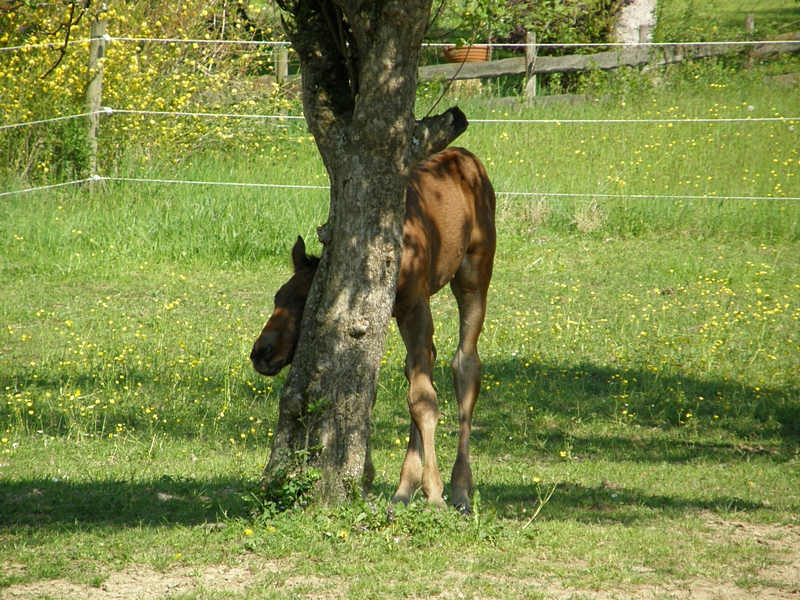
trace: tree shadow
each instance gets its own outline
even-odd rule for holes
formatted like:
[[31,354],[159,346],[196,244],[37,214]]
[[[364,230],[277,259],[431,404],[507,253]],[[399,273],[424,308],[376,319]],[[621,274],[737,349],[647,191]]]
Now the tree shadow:
[[[767,455],[778,463],[793,459],[800,443],[800,390],[792,387],[778,388],[750,387],[726,380],[664,375],[639,369],[601,367],[586,362],[570,365],[558,365],[522,360],[486,361],[483,366],[483,388],[475,410],[471,440],[474,449],[485,455],[527,461],[532,456],[546,456],[567,449],[574,458],[681,463],[702,459],[718,463]],[[373,444],[374,448],[396,446],[396,439],[404,440],[408,433],[409,417],[405,401],[387,403],[385,397],[373,420]],[[438,391],[442,420],[439,430],[457,437],[458,418],[450,367],[436,368],[435,383]]]
[[[488,509],[507,519],[526,521],[534,514],[542,499],[544,508],[538,519],[554,521],[592,523],[598,522],[631,525],[667,518],[680,518],[705,511],[720,513],[746,512],[750,514],[771,510],[769,506],[733,495],[715,493],[692,497],[652,493],[607,482],[597,486],[590,486],[568,481],[556,483],[554,489],[550,487],[554,483],[520,484],[477,484],[484,512]],[[391,482],[381,481],[374,484],[372,492],[375,496],[388,498],[392,496]],[[545,500],[551,489],[554,493]],[[450,492],[446,484],[445,495]]]
[[[473,448],[490,460],[515,461],[522,465],[559,460],[559,451],[567,449],[572,460],[599,460],[649,464],[703,462],[725,464],[759,457],[779,464],[793,459],[800,442],[800,390],[793,388],[755,388],[723,380],[659,375],[639,369],[604,367],[589,363],[553,364],[512,359],[484,361],[484,385],[474,418]],[[33,478],[14,482],[0,481],[0,532],[29,527],[38,530],[77,530],[88,527],[153,527],[162,525],[201,526],[227,518],[246,518],[258,509],[240,477],[180,478],[166,476],[138,482],[115,479],[78,482]],[[684,497],[663,495],[612,484],[592,486],[560,481],[541,518],[563,520],[634,522],[701,511],[768,511],[768,507],[719,492]],[[373,423],[373,449],[402,448],[394,443],[408,434],[408,409],[402,391],[383,391]],[[541,490],[532,484],[476,482],[484,499],[506,517],[524,519],[521,508],[532,514]],[[446,446],[452,447],[457,421],[450,368],[435,369],[441,405],[446,398],[448,419],[439,429],[450,433]],[[375,482],[372,493],[391,498],[402,458],[399,452],[395,472]],[[680,410],[695,413],[680,424],[675,401],[677,389],[682,389],[685,397],[703,397],[705,401]],[[622,414],[621,393],[628,394],[628,409],[640,416],[631,420]],[[735,401],[735,413],[717,423],[713,417]],[[251,398],[250,389],[235,389],[236,397]],[[452,465],[439,462],[445,480]]]
[[[587,486],[572,482],[557,483],[539,518],[544,520],[571,521],[590,523],[604,522],[627,525],[665,518],[679,518],[704,511],[722,513],[745,512],[750,514],[771,509],[767,506],[735,496],[716,493],[700,497],[684,497],[676,495],[650,494],[644,491],[606,483],[599,486]],[[496,507],[506,517],[524,519],[533,514],[539,504],[539,498],[550,491],[549,487],[543,491],[532,485],[488,485],[480,486],[481,497]]]
[[[521,359],[503,361],[489,360],[483,364],[484,386],[475,412],[476,440],[481,441],[484,431],[499,430],[513,434],[539,435],[543,415],[551,418],[544,432],[549,438],[574,438],[575,424],[600,420],[655,429],[667,434],[676,432],[725,433],[744,441],[762,438],[779,439],[781,453],[792,454],[800,442],[800,388],[790,385],[783,388],[751,386],[728,379],[706,379],[694,376],[670,375],[626,366],[608,367],[585,362],[570,364],[549,364]],[[454,401],[452,379],[448,369],[437,369],[435,382],[442,396]],[[709,444],[709,450],[729,452],[731,443]],[[607,449],[613,447],[603,438],[593,440]],[[662,459],[663,447],[658,447],[658,458]]]
[[[483,363],[483,386],[474,417],[471,441],[474,454],[491,463],[503,463],[529,470],[530,465],[565,461],[639,464],[643,465],[684,464],[732,465],[756,459],[778,465],[795,460],[800,440],[800,391],[793,387],[771,388],[748,386],[722,379],[665,375],[628,367],[602,367],[590,363],[556,364],[511,359],[502,361],[490,360]],[[563,521],[633,523],[706,511],[721,512],[755,512],[772,510],[768,507],[721,490],[669,495],[607,482],[598,486],[560,481],[540,518]],[[475,481],[483,500],[505,517],[526,520],[536,508],[540,497],[556,482],[532,484]],[[449,366],[436,369],[435,379],[443,417],[437,433],[437,449],[449,457],[453,454],[458,425],[453,386]],[[373,448],[399,448],[396,439],[404,440],[409,426],[405,403],[397,401],[374,422]],[[395,478],[391,475],[373,487],[373,493],[391,498]],[[446,481],[451,466],[440,459],[440,469]],[[395,459],[398,475],[402,455]]]
[[212,525],[221,519],[247,517],[257,506],[247,501],[247,492],[239,478],[216,477],[209,480],[170,477],[165,475],[148,481],[132,483],[121,480],[96,480],[77,483],[41,478],[14,482],[0,481],[0,531],[29,527],[37,529],[76,530],[88,527],[123,527],[171,525],[192,526]]

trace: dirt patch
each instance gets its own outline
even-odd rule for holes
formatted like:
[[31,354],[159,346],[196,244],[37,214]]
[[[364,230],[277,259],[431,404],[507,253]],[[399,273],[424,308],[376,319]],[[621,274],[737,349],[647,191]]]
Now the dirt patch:
[[[628,585],[616,590],[588,590],[565,587],[557,577],[551,575],[536,579],[502,576],[505,588],[513,597],[521,590],[555,600],[621,600],[626,599],[653,600],[666,598],[680,600],[797,600],[800,596],[800,526],[763,525],[724,520],[713,514],[707,514],[704,535],[713,544],[753,544],[767,549],[769,558],[762,566],[751,565],[746,574],[737,572],[735,577],[721,580],[699,577],[650,585]],[[313,600],[338,600],[346,595],[347,586],[342,581],[311,576],[286,575],[293,570],[290,562],[260,561],[233,567],[218,565],[199,567],[178,567],[164,574],[145,567],[136,567],[113,573],[98,587],[61,580],[42,581],[11,586],[0,592],[1,600],[25,600],[44,597],[54,597],[66,600],[151,600],[204,591],[247,595],[250,589],[265,585],[267,578],[277,576],[286,592]],[[449,571],[441,579],[444,591],[434,597],[444,600],[486,597],[469,588],[469,574]],[[22,572],[22,566],[5,562],[2,568]],[[747,583],[745,588],[737,584],[740,578]],[[587,565],[575,565],[577,570]]]
[[709,541],[718,544],[756,544],[769,550],[773,564],[767,564],[757,569],[747,578],[748,587],[742,587],[733,581],[696,577],[671,583],[648,586],[632,586],[617,591],[564,589],[557,580],[545,584],[539,584],[533,587],[546,597],[555,600],[589,599],[594,600],[653,600],[666,598],[680,600],[797,600],[800,596],[800,527],[756,524],[724,520],[713,514],[707,514],[707,534]]
[[[97,587],[84,584],[77,584],[62,579],[15,585],[0,591],[0,600],[31,600],[35,598],[58,598],[62,600],[153,600],[203,592],[247,595],[248,588],[265,584],[265,579],[277,573],[285,573],[292,570],[291,562],[259,561],[236,567],[213,565],[201,567],[179,567],[164,573],[144,567],[138,567],[111,573],[106,581]],[[284,579],[280,587],[290,593],[311,600],[337,600],[344,596],[336,590],[343,589],[340,581],[312,576],[291,576]]]
[[244,594],[248,583],[253,581],[254,577],[248,568],[215,565],[197,569],[183,567],[164,573],[145,568],[136,568],[112,573],[105,582],[98,587],[94,587],[84,584],[75,584],[65,580],[51,580],[11,586],[0,593],[0,599],[28,599],[44,597],[55,597],[67,600],[77,599],[96,600],[151,600],[203,590]]
[[[731,566],[731,575],[724,578],[693,577],[648,585],[632,584],[621,584],[619,589],[583,589],[565,586],[558,576],[550,574],[539,577],[511,578],[506,575],[497,576],[498,588],[502,582],[510,592],[505,597],[514,597],[523,595],[540,596],[549,600],[794,600],[800,599],[800,527],[792,525],[787,526],[755,524],[725,520],[711,513],[704,514],[705,530],[701,535],[712,545],[754,545],[764,548],[768,557],[762,565],[747,565],[747,570]],[[449,590],[436,596],[437,599],[448,600],[469,597],[482,600],[495,597],[466,594],[458,591],[460,586],[447,586]],[[581,561],[573,561],[568,565],[560,564],[561,568],[576,572],[588,570],[589,565]],[[643,574],[656,573],[652,568],[633,566],[632,571]],[[457,574],[449,572],[448,579],[457,580]]]
[[[748,593],[741,598],[771,599],[776,598],[800,598],[800,527],[794,526],[762,525],[709,518],[710,537],[715,541],[742,544],[755,544],[770,550],[775,564],[764,565],[754,576],[754,585],[752,589],[742,590]],[[711,599],[716,596],[706,596]]]
[[292,576],[286,580],[283,587],[308,600],[337,600],[345,596],[341,582],[323,579],[315,576]]

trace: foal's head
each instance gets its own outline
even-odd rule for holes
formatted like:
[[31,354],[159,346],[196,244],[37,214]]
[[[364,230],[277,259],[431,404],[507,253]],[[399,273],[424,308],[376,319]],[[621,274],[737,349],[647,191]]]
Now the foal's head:
[[308,294],[320,259],[307,256],[303,239],[299,236],[292,250],[292,257],[295,273],[276,293],[274,303],[276,307],[253,346],[250,356],[254,369],[262,375],[273,376],[292,361],[298,341],[301,321]]

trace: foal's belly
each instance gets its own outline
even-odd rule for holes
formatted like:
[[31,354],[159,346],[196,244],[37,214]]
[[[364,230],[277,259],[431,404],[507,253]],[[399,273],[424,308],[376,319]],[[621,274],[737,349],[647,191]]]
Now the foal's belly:
[[[467,249],[468,235],[451,233],[434,234],[404,231],[403,253],[396,295],[394,314],[408,310],[421,299],[426,301],[444,287],[452,280],[460,266]],[[465,228],[461,226],[455,230],[463,232]]]

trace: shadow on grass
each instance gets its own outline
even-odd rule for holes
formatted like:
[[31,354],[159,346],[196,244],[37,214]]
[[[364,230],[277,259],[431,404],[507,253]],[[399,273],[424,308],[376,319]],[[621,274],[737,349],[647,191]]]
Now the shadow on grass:
[[[623,421],[667,433],[688,430],[703,434],[724,432],[728,438],[737,437],[743,440],[765,438],[780,439],[781,451],[791,455],[800,443],[800,391],[797,387],[775,388],[750,386],[728,379],[706,379],[694,376],[666,376],[656,371],[648,371],[624,366],[606,367],[584,362],[573,364],[546,364],[522,360],[486,361],[483,366],[484,388],[475,411],[476,439],[480,440],[483,434],[480,430],[510,432],[512,437],[522,430],[528,435],[537,435],[537,419],[546,414],[556,425],[556,430],[543,434],[566,438],[577,423],[619,423]],[[449,368],[436,370],[436,383],[441,395],[455,400]],[[709,449],[730,452],[732,444],[712,444]],[[659,459],[664,460],[662,447],[658,449]],[[677,460],[687,460],[681,451]],[[697,451],[697,444],[692,443],[692,452]],[[609,446],[602,438],[598,443]]]
[[[687,377],[669,377],[634,369],[602,367],[586,363],[554,365],[511,360],[484,363],[484,388],[476,410],[472,445],[486,458],[530,464],[532,458],[538,461],[558,460],[559,452],[568,448],[573,459],[651,463],[732,463],[757,457],[780,463],[792,459],[800,441],[800,390],[747,387],[734,382]],[[239,477],[199,480],[166,476],[143,482],[99,480],[78,483],[40,479],[0,483],[0,531],[23,527],[38,529],[79,529],[86,526],[198,526],[227,518],[247,517],[258,508]],[[752,512],[765,508],[733,496],[704,494],[692,498],[652,495],[636,489],[585,486],[567,482],[558,485],[545,513],[564,520],[609,521],[625,523],[702,510]],[[374,416],[373,448],[386,450],[408,434],[408,414],[403,389],[384,389]],[[529,485],[477,482],[484,498],[506,516],[525,519],[512,511],[536,503],[537,490]],[[451,376],[448,368],[435,371],[440,397],[448,399],[448,420],[440,430],[457,429]],[[394,490],[394,475],[386,483],[377,482],[372,492],[390,498]],[[234,389],[234,401],[251,402],[252,394],[242,387]],[[680,414],[692,411],[694,422],[679,424]],[[620,414],[627,401],[627,411],[637,413],[637,419],[631,421]],[[451,465],[439,462],[446,480]],[[187,435],[176,428],[172,435]],[[715,422],[715,413],[725,417]]]
[[[768,505],[721,493],[705,494],[696,494],[692,497],[675,495],[651,494],[644,491],[608,483],[597,486],[587,486],[572,482],[558,483],[539,517],[543,520],[590,523],[613,523],[623,525],[632,525],[655,520],[680,518],[706,511],[718,513],[730,513],[743,512],[751,514],[772,510]],[[540,496],[546,496],[550,490],[549,485],[542,483],[540,488],[533,484],[485,484],[477,483],[485,513],[488,507],[502,517],[526,522],[537,509]],[[373,494],[391,498],[390,484],[382,482],[373,486]]]
[[[249,500],[239,481],[220,479],[209,481],[177,480],[166,476],[148,483],[132,484],[122,481],[96,481],[77,484],[39,480],[0,484],[0,536],[4,531],[18,533],[22,530],[72,532],[95,528],[120,528],[170,526],[185,527],[214,527],[225,519],[249,518],[258,506]],[[769,506],[730,495],[712,493],[691,497],[654,494],[609,483],[598,486],[587,486],[571,482],[558,483],[540,519],[548,520],[629,525],[665,518],[676,518],[706,510],[720,513],[745,512],[750,514],[770,510]],[[478,484],[485,510],[487,506],[505,518],[526,521],[536,508],[539,495],[549,491],[531,484]],[[373,485],[372,494],[391,498],[393,482],[384,481]]]
[[239,478],[217,478],[207,481],[165,476],[147,482],[133,483],[117,480],[99,480],[76,483],[43,479],[37,479],[15,482],[0,482],[0,531],[28,526],[34,528],[79,529],[86,526],[123,527],[170,525],[195,526],[214,523],[223,518],[247,517],[257,507],[247,500],[249,494]]
[[[548,520],[586,522],[590,523],[609,522],[625,525],[630,525],[656,519],[675,518],[704,511],[721,513],[744,512],[751,514],[770,509],[764,505],[734,496],[715,494],[704,497],[692,497],[651,494],[638,490],[607,484],[599,486],[588,486],[567,482],[558,484],[540,518]],[[527,514],[532,514],[538,505],[537,491],[533,486],[515,485],[486,485],[480,487],[482,497],[507,516],[525,519],[525,513],[513,512],[525,506]]]
[[[488,360],[483,363],[483,389],[476,408],[474,440],[480,442],[485,436],[496,437],[499,431],[506,437],[543,436],[555,441],[570,438],[576,423],[625,422],[666,432],[694,430],[703,434],[719,432],[745,440],[780,439],[782,454],[791,455],[800,443],[800,388],[789,385],[784,388],[750,386],[731,380],[669,375],[625,366],[599,366],[588,362],[547,364],[521,358],[502,361]],[[405,396],[407,387],[403,383],[381,388],[374,415],[378,443],[390,443],[407,435],[409,419]],[[193,397],[217,398],[228,385],[232,406],[253,406],[253,412],[264,414],[264,398],[243,381],[228,382],[224,373],[209,377],[192,388]],[[158,424],[157,431],[191,439],[198,434],[196,421],[208,417],[208,402],[192,404],[188,400],[159,408],[170,421],[168,425]],[[152,415],[141,412],[138,401],[119,404],[97,415],[97,422],[121,422],[138,431],[150,431],[153,427]],[[61,379],[10,378],[0,375],[0,388],[21,388],[40,396],[63,386]],[[70,429],[61,410],[40,410],[29,429],[42,429],[53,435],[69,435]],[[126,384],[132,387],[144,382],[144,390],[153,397],[170,397],[169,383],[153,387],[151,374],[131,366],[126,372]],[[450,367],[436,367],[434,377],[440,400],[447,399],[454,419],[456,408]],[[230,419],[214,421],[214,434],[221,438],[236,437],[241,433],[242,423]],[[74,377],[70,383],[90,397],[98,384],[91,375]],[[270,382],[271,398],[279,399],[287,371]],[[716,444],[714,449],[726,453],[736,450],[731,444]],[[82,431],[93,431],[90,421],[81,418]],[[402,366],[389,364],[383,370],[402,373]],[[0,423],[5,416],[12,423],[14,414],[4,414],[5,406],[0,409]],[[171,410],[181,410],[180,421],[170,416]],[[541,418],[550,420],[549,428],[542,428]],[[690,459],[679,451],[675,460]],[[387,417],[392,423],[387,430]]]
[[[577,463],[624,463],[643,471],[650,465],[696,464],[700,470],[758,460],[767,465],[795,461],[800,443],[800,391],[793,388],[776,389],[748,387],[731,381],[669,376],[628,368],[607,368],[585,363],[558,366],[512,361],[487,361],[483,366],[483,390],[475,411],[472,447],[483,459],[519,481],[512,473],[531,472],[531,465],[568,460],[561,453]],[[631,523],[708,511],[724,513],[770,511],[769,506],[714,489],[662,495],[611,482],[594,487],[571,482],[560,482],[541,517],[567,521]],[[535,509],[540,494],[549,490],[512,481],[496,483],[496,477],[487,482],[475,481],[483,499],[503,516],[525,520]],[[437,435],[437,449],[452,457],[458,423],[449,366],[435,372],[440,398],[448,400]],[[375,424],[372,447],[396,447],[395,439],[405,439],[408,429],[405,402],[389,408],[390,415]],[[374,492],[391,498],[393,481],[378,484]],[[440,460],[440,468],[445,479],[452,465]],[[447,432],[447,438],[439,438],[439,431]],[[624,413],[638,415],[633,420]]]

